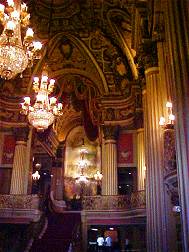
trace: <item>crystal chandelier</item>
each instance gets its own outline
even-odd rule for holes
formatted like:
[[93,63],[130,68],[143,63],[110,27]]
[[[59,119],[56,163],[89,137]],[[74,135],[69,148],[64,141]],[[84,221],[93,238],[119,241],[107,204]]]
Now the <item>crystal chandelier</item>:
[[33,59],[39,59],[40,55],[40,51],[42,47],[41,43],[37,41],[33,41],[33,37],[34,33],[31,28],[26,29],[26,34],[22,42],[22,36],[23,32],[21,28],[25,29],[28,27],[30,15],[27,11],[27,7],[25,3],[21,4],[20,1],[7,0],[7,5],[0,4],[0,20],[3,25],[3,30],[0,36],[0,76],[5,79],[9,79],[14,78],[17,74],[21,73],[26,69],[28,65],[32,65]]
[[88,152],[84,145],[84,140],[83,138],[83,143],[81,148],[80,151],[80,159],[78,163],[78,166],[80,170],[80,174],[78,178],[76,179],[76,183],[88,183],[89,181],[85,175],[84,174],[84,169],[86,169],[88,165],[87,162],[88,161],[84,158],[86,153],[88,153]]
[[160,117],[159,125],[162,126],[174,125],[175,117],[172,112],[172,104],[171,102],[167,102],[166,105],[167,111],[167,115],[166,119],[165,117]]
[[22,113],[29,116],[28,117],[29,123],[39,131],[43,131],[46,129],[53,123],[56,116],[60,116],[62,113],[62,103],[57,103],[57,99],[54,97],[49,98],[49,94],[53,92],[55,80],[53,79],[48,80],[48,75],[46,69],[44,69],[42,73],[42,76],[40,81],[38,77],[34,77],[33,86],[35,93],[37,93],[35,102],[31,106],[30,97],[25,97],[24,99],[24,103],[21,103],[22,107]]
[[76,183],[88,183],[89,181],[85,175],[83,174],[83,170],[81,170],[81,174],[79,176],[76,180]]

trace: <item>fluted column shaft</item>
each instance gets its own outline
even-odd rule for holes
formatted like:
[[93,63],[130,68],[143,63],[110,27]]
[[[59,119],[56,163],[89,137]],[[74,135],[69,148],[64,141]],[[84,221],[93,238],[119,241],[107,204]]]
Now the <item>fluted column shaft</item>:
[[97,148],[97,170],[101,171],[102,164],[101,155],[101,150],[102,152],[101,147],[101,145],[98,145]]
[[138,130],[137,131],[137,162],[138,180],[138,191],[146,189],[145,188],[145,175],[146,171],[145,160],[145,152],[144,135],[144,129],[140,129]]
[[145,144],[146,152],[146,176],[147,174],[146,181],[147,196],[146,200],[147,222],[147,245],[148,251],[153,252],[158,252],[167,251],[167,242],[166,223],[166,219],[164,211],[165,206],[164,203],[164,197],[163,174],[163,157],[162,153],[163,149],[162,146],[163,146],[161,134],[161,130],[159,124],[159,119],[161,115],[161,110],[162,104],[161,97],[159,93],[159,71],[158,67],[152,67],[145,70],[146,84],[146,92],[143,97],[144,115]]
[[26,156],[26,167],[25,174],[24,185],[25,189],[23,190],[27,191],[27,194],[31,192],[31,188],[32,180],[31,171],[30,169],[32,168],[32,164],[33,160],[32,159],[33,155],[32,150],[32,143],[33,131],[32,127],[30,127],[28,137],[27,143]]
[[172,85],[174,97],[174,109],[176,116],[175,126],[176,132],[176,140],[177,162],[177,169],[179,189],[179,197],[181,208],[182,235],[183,241],[183,251],[189,251],[189,194],[188,196],[189,188],[189,143],[188,145],[189,137],[189,105],[189,84],[189,32],[188,34],[189,26],[189,6],[187,0],[177,0],[171,1],[167,0],[164,6],[164,11],[166,11],[166,21],[165,23],[167,32],[166,33],[166,41],[168,42],[168,46],[171,65],[170,63],[172,81]]
[[27,194],[27,189],[25,185],[26,175],[26,160],[27,154],[26,156],[27,150],[27,145],[28,129],[26,128],[17,128],[19,129],[15,129],[16,143],[14,155],[13,164],[12,176],[11,181],[10,194]]
[[104,147],[105,151],[104,156],[103,177],[102,182],[102,194],[105,195],[117,195],[118,191],[117,178],[117,147],[115,138],[116,138],[116,127],[106,126],[104,133],[105,138]]

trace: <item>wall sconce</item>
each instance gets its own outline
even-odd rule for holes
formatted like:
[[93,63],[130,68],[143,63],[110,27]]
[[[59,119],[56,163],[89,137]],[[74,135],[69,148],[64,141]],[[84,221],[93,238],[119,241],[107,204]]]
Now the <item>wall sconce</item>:
[[98,181],[102,180],[103,175],[97,170],[97,171],[94,175],[95,180]]
[[32,174],[32,179],[35,180],[39,180],[40,179],[40,175],[38,171],[34,171],[36,172]]
[[166,119],[165,117],[160,117],[159,125],[162,126],[174,125],[175,117],[172,112],[172,104],[171,102],[167,102],[166,105],[167,111],[167,115]]

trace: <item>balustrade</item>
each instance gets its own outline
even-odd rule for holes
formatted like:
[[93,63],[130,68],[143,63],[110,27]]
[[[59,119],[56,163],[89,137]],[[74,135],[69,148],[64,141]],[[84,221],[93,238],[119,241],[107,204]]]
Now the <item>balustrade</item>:
[[123,210],[141,208],[145,208],[146,204],[145,191],[140,191],[133,193],[130,195],[112,195],[104,196],[106,195],[100,196],[84,196],[82,202],[82,209],[85,210]]
[[40,217],[41,216],[40,205],[41,201],[38,195],[0,195],[0,219],[4,219],[4,222],[8,221],[13,218],[16,218],[15,223],[17,218],[18,222],[20,219],[24,222],[33,221],[37,221]]

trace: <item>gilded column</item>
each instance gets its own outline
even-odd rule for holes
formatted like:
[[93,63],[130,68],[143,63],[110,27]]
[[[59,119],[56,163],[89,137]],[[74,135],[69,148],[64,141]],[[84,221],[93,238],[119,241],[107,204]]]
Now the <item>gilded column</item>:
[[15,133],[16,143],[14,155],[13,164],[12,176],[11,181],[10,194],[27,194],[27,190],[25,186],[25,182],[26,178],[25,173],[26,175],[26,168],[27,146],[27,142],[29,129],[27,128],[15,128],[14,133]]
[[101,173],[102,161],[101,156],[102,148],[101,150],[101,145],[102,144],[98,143],[97,148],[97,171],[98,169]]
[[167,247],[166,219],[164,209],[165,208],[164,199],[163,169],[163,150],[163,146],[160,126],[159,125],[159,119],[161,115],[161,110],[162,104],[161,97],[159,94],[159,67],[150,67],[145,71],[146,83],[146,94],[144,106],[144,111],[146,117],[144,121],[145,138],[146,158],[146,184],[146,193],[147,229],[147,245],[148,251],[153,252],[168,251]]
[[175,126],[176,134],[177,167],[178,180],[179,188],[179,197],[181,209],[182,237],[183,243],[182,251],[189,251],[189,198],[188,194],[189,190],[189,143],[188,145],[189,137],[189,93],[189,32],[189,19],[188,21],[189,13],[189,4],[187,0],[177,0],[173,1],[165,0],[164,8],[166,20],[165,24],[167,32],[166,33],[166,39],[168,46],[172,81],[172,85],[174,97],[174,104],[173,104],[176,116]]
[[28,193],[30,189],[30,182],[32,179],[32,177],[30,173],[30,170],[32,166],[31,163],[32,165],[32,142],[33,132],[33,128],[31,127],[30,126],[29,131],[27,143],[26,158],[26,169],[24,183],[25,188],[24,190]]
[[105,151],[104,156],[103,173],[102,186],[102,195],[117,195],[118,191],[117,172],[117,148],[116,144],[117,134],[117,127],[113,126],[105,126],[103,130],[104,132],[104,139],[105,137],[104,147]]
[[138,180],[138,191],[146,189],[145,188],[145,175],[146,171],[145,160],[145,153],[144,136],[144,129],[140,129],[138,130],[137,131],[137,162]]

